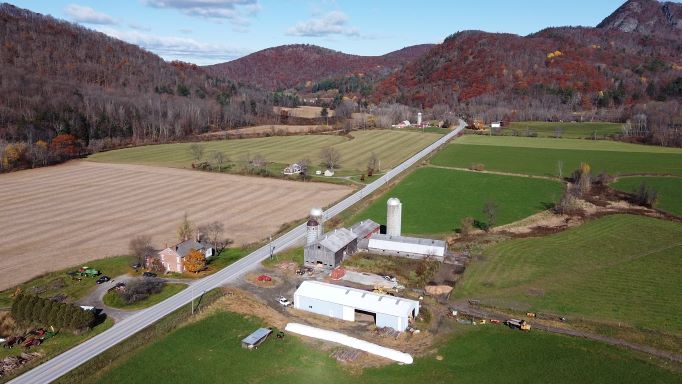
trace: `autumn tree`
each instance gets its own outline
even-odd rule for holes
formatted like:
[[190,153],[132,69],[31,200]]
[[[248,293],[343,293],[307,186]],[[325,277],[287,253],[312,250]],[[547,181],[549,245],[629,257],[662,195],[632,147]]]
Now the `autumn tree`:
[[185,269],[190,272],[194,273],[198,273],[206,268],[206,259],[204,255],[201,251],[195,250],[193,249],[184,257],[182,263]]
[[341,153],[334,147],[329,146],[322,149],[320,153],[320,157],[323,165],[325,165],[328,169],[333,170],[340,165],[341,159]]
[[147,235],[139,235],[130,240],[129,245],[129,249],[130,253],[134,256],[139,264],[145,265],[147,258],[152,256],[155,254],[155,250],[152,244],[151,240],[151,236]]
[[185,212],[183,219],[181,223],[178,228],[177,232],[179,241],[184,241],[188,240],[193,237],[194,231],[194,225],[188,218],[187,212]]
[[573,178],[575,183],[575,187],[577,191],[577,193],[581,196],[589,192],[591,188],[592,183],[591,166],[587,163],[581,163],[580,168],[574,172]]

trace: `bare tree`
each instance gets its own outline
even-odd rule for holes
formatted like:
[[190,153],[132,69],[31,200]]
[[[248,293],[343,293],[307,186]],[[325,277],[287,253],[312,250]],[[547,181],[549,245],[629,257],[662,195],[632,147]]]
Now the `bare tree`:
[[330,146],[322,149],[320,155],[322,162],[328,169],[333,170],[340,165],[342,159],[341,154],[336,148]]
[[375,171],[379,171],[380,161],[378,156],[375,152],[371,152],[370,156],[368,160],[367,170],[368,172],[368,176],[372,176],[373,172]]
[[192,157],[194,161],[199,162],[203,159],[205,151],[205,145],[197,143],[193,143],[188,147],[188,151]]
[[215,247],[216,253],[220,253],[226,246],[232,243],[232,240],[228,239],[224,237],[224,226],[222,222],[217,221],[213,221],[213,222],[199,226],[198,229],[199,234],[203,236]]
[[486,217],[487,221],[486,227],[486,231],[490,231],[496,223],[498,207],[497,203],[491,200],[490,200],[485,203],[483,208],[483,212]]
[[155,250],[151,243],[151,237],[147,235],[140,235],[135,237],[130,241],[129,246],[129,250],[131,254],[135,257],[137,262],[142,265],[145,265],[147,258],[152,256],[155,254]]
[[183,219],[181,223],[178,228],[178,237],[179,241],[184,241],[188,240],[193,237],[194,231],[194,225],[188,218],[187,212],[185,212]]
[[214,151],[211,153],[211,157],[213,161],[216,165],[218,172],[222,172],[222,168],[223,164],[229,161],[229,159],[225,153],[221,151]]
[[558,174],[560,179],[563,179],[563,161],[559,160],[558,162],[557,160],[557,168]]

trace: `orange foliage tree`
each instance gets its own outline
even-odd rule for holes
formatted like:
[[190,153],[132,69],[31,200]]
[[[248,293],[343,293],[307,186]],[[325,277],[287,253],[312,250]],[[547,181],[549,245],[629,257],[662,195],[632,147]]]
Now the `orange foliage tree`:
[[205,269],[206,267],[206,259],[203,253],[197,250],[191,250],[183,259],[183,265],[186,270],[190,272],[197,273]]

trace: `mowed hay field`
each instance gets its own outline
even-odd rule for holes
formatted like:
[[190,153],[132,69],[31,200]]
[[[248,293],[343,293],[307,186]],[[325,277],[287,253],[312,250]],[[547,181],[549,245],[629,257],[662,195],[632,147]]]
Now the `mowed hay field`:
[[579,227],[546,237],[509,240],[488,248],[481,257],[472,262],[453,293],[454,298],[478,298],[485,304],[524,311],[545,311],[566,316],[578,316],[598,321],[617,322],[678,335],[682,335],[682,301],[680,297],[682,278],[682,224],[640,216],[614,215],[588,222]]
[[365,210],[355,215],[351,222],[369,218],[379,223],[386,223],[386,203],[389,197],[398,197],[402,203],[402,232],[408,234],[438,234],[451,233],[460,226],[460,220],[468,215],[481,222],[487,221],[482,211],[486,201],[493,201],[498,205],[496,226],[516,221],[549,208],[563,193],[563,185],[556,181],[523,177],[495,175],[428,167],[418,169],[374,202]]
[[678,177],[667,177],[634,176],[620,178],[610,186],[622,191],[631,193],[637,191],[642,183],[652,188],[658,193],[658,203],[655,207],[660,209],[677,215],[682,216],[682,178]]
[[[391,168],[440,138],[439,134],[412,132],[401,132],[389,130],[352,131],[352,139],[336,135],[315,135],[259,138],[249,139],[210,141],[204,143],[207,155],[212,151],[222,151],[233,161],[240,161],[247,155],[261,154],[270,162],[286,164],[295,162],[308,157],[315,165],[321,161],[319,154],[323,148],[331,146],[338,149],[342,158],[340,165],[340,170],[365,170],[371,152],[375,152],[380,159],[382,169]],[[89,157],[91,161],[151,165],[184,168],[190,168],[193,160],[188,150],[191,143],[177,143],[137,147],[99,153]]]
[[146,234],[152,236],[156,248],[176,242],[176,229],[186,211],[193,222],[200,224],[216,220],[224,223],[226,235],[238,245],[257,241],[278,230],[282,224],[304,218],[311,206],[326,206],[350,193],[350,188],[333,184],[292,182],[263,178],[255,178],[167,168],[73,161],[63,165],[0,175],[0,226],[2,233],[0,240],[0,291],[47,271],[62,269],[95,259],[128,253],[128,243],[135,235]]
[[622,123],[600,122],[548,122],[526,121],[520,122],[511,122],[510,127],[502,129],[501,133],[505,135],[512,135],[515,129],[521,136],[529,130],[533,131],[540,137],[554,137],[557,133],[557,127],[560,132],[560,137],[569,138],[592,138],[596,134],[597,138],[602,138],[615,135],[622,133]]
[[176,330],[155,343],[133,354],[123,356],[106,369],[85,378],[84,383],[147,383],[152,382],[175,383],[197,382],[280,383],[329,383],[334,384],[357,383],[380,384],[425,383],[528,383],[533,382],[574,383],[591,382],[638,383],[645,382],[674,383],[679,381],[680,375],[643,360],[627,350],[579,338],[573,338],[540,332],[525,333],[494,325],[457,327],[454,334],[434,348],[433,354],[415,359],[414,365],[400,365],[393,363],[384,366],[352,372],[328,356],[330,352],[317,341],[303,342],[295,335],[288,335],[283,339],[269,338],[255,350],[249,351],[241,348],[240,341],[260,326],[269,326],[256,318],[248,318],[228,312],[217,312],[205,318]]
[[640,145],[609,141],[594,141],[588,140],[483,136],[465,135],[449,145],[434,157],[432,164],[463,168],[468,168],[473,164],[483,164],[486,170],[558,177],[559,173],[558,164],[563,163],[563,177],[570,176],[571,172],[579,167],[581,162],[590,163],[594,175],[606,170],[609,174],[669,174],[682,176],[682,149]]

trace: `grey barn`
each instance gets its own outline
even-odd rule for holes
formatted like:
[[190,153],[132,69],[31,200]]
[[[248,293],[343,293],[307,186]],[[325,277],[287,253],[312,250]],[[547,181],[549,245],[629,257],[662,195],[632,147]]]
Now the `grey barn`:
[[357,251],[357,236],[351,231],[345,228],[341,228],[325,235],[322,239],[306,245],[304,249],[304,264],[307,266],[313,266],[320,265],[331,268],[338,266],[345,257],[351,255]]

